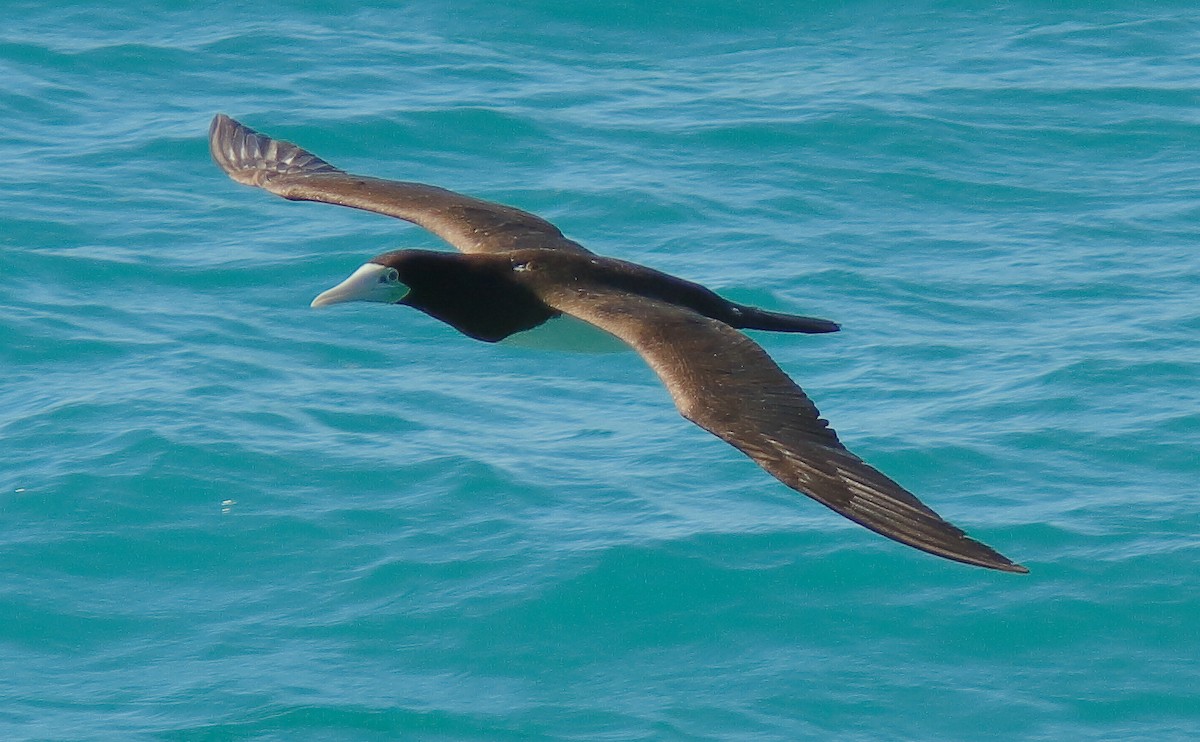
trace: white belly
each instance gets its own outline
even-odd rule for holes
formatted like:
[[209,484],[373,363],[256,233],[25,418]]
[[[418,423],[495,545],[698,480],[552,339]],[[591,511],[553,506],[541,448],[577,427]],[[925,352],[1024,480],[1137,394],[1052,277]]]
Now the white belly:
[[528,348],[547,349],[589,353],[611,353],[631,350],[631,348],[616,337],[593,325],[568,315],[562,315],[531,330],[514,334],[503,340],[502,344]]

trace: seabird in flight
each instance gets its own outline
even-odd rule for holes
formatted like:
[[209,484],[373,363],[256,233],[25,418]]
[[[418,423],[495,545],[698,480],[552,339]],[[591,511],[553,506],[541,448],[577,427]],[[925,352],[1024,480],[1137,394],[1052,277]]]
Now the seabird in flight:
[[288,200],[325,202],[379,213],[415,223],[445,240],[463,254],[421,250],[400,250],[373,257],[338,285],[315,297],[313,307],[358,300],[406,305],[429,314],[472,338],[494,342],[566,314],[604,330],[634,348],[659,376],[683,416],[742,451],[782,483],[867,528],[896,541],[951,560],[1008,572],[1028,571],[941,518],[907,490],[847,450],[807,396],[742,329],[823,334],[840,329],[832,321],[772,312],[727,301],[705,287],[643,266],[593,254],[545,220],[519,209],[466,196],[435,186],[348,174],[293,144],[269,138],[224,115],[216,115],[210,128],[210,150],[215,161],[235,182],[262,188]]

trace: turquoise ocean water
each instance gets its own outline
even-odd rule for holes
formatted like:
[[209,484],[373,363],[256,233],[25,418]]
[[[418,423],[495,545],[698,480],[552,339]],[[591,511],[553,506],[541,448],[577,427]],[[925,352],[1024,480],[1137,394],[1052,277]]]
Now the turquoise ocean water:
[[[0,739],[226,740],[1191,739],[1200,736],[1200,28],[1192,3],[1012,3],[986,10],[969,3],[688,3],[669,8],[626,2],[196,3],[41,3],[5,2],[0,48]],[[936,560],[871,534],[783,487],[727,445],[684,421],[638,356],[479,344],[416,312],[365,304],[310,311],[308,301],[379,251],[439,244],[419,229],[372,214],[279,199],[232,183],[210,161],[204,135],[218,110],[363,174],[426,181],[542,213],[593,250],[696,279],[738,300],[841,321],[841,334],[758,337],[856,451],[962,527],[1033,570],[1021,577]]]

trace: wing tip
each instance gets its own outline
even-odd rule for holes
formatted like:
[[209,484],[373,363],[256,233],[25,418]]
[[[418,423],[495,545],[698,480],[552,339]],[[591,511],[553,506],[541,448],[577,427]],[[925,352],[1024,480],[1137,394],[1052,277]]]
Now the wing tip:
[[[967,536],[954,526],[943,521],[950,528],[959,532],[961,543],[953,545],[928,543],[919,543],[908,541],[900,541],[930,554],[966,564],[1008,573],[1027,574],[1031,571],[1022,564],[1014,562],[987,545]],[[894,535],[884,534],[899,541]]]
[[1004,572],[1018,574],[1029,574],[1031,570],[1023,565],[1012,561],[1000,555],[1000,561],[996,561],[986,564],[978,565],[991,569]]
[[213,118],[209,128],[209,145],[210,153],[215,163],[234,180],[249,185],[259,185],[254,179],[243,177],[248,169],[245,162],[246,151],[244,145],[246,138],[254,136],[258,134],[226,114],[218,113]]
[[225,114],[217,113],[209,126],[209,142],[211,155],[216,164],[235,181],[247,185],[261,187],[271,178],[283,175],[304,176],[322,173],[333,173],[341,171],[307,151],[291,143],[274,139],[260,133]]
[[1031,571],[1023,565],[1012,561],[998,554],[999,559],[979,560],[975,559],[965,560],[950,556],[948,558],[958,561],[962,561],[967,564],[1003,572],[1017,574],[1027,574]]

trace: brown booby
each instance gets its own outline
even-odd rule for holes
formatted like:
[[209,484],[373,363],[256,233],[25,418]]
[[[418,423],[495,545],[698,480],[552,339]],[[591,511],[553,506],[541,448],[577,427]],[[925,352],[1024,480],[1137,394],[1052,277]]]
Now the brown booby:
[[341,283],[313,299],[313,308],[357,300],[407,305],[429,314],[472,338],[494,342],[566,314],[602,329],[634,348],[658,375],[684,417],[736,447],[787,486],[819,502],[847,518],[893,540],[951,560],[1008,572],[1028,571],[941,518],[907,490],[847,450],[807,396],[742,329],[811,333],[834,332],[839,325],[827,320],[771,312],[727,301],[705,287],[643,266],[593,254],[545,220],[516,208],[476,199],[435,186],[352,175],[296,146],[261,134],[224,115],[216,115],[210,127],[210,150],[215,161],[235,182],[262,188],[288,200],[325,202],[379,213],[415,223],[445,240],[463,254],[402,249],[372,258]]

